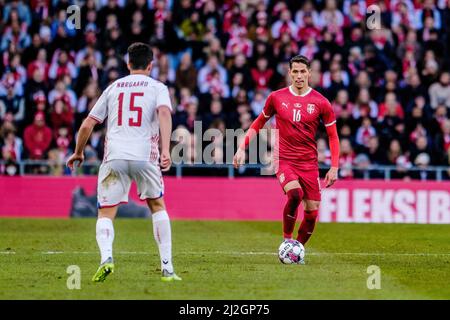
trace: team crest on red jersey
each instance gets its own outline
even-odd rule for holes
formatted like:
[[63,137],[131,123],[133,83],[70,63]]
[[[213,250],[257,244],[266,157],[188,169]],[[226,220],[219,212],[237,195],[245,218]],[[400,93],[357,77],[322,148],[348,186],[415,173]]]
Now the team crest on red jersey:
[[315,109],[315,104],[308,104],[307,107],[307,112],[310,114],[314,113]]

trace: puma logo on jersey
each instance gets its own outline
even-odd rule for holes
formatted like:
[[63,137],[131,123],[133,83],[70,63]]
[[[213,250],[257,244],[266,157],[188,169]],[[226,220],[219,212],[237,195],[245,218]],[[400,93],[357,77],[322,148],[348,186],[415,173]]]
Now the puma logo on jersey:
[[285,181],[285,177],[284,173],[282,173],[279,178],[281,184],[282,183]]
[[282,105],[284,108],[288,108],[288,103],[284,103],[283,101]]

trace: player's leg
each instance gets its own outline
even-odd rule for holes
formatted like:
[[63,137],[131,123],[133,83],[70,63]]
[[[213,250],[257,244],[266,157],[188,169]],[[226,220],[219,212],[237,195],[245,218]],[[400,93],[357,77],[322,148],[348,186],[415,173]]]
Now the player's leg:
[[294,230],[297,217],[298,213],[298,208],[302,200],[303,196],[303,192],[301,187],[298,181],[291,181],[284,186],[284,190],[287,196],[287,200],[283,212],[283,235],[285,239],[292,239],[292,234]]
[[311,236],[314,230],[316,223],[320,202],[318,201],[304,199],[304,217],[299,228],[297,240],[304,245],[305,245]]
[[303,202],[304,210],[304,216],[299,228],[298,233],[297,240],[304,245],[305,245],[311,236],[313,232],[315,227],[319,209],[321,197],[320,181],[319,179],[318,172],[312,172],[310,173],[304,174],[300,177],[299,181],[303,188],[304,192],[304,198]]
[[293,172],[289,166],[280,162],[280,167],[277,176],[280,183],[287,197],[287,200],[283,210],[283,237],[286,239],[291,239],[294,230],[297,217],[298,213],[298,208],[302,200],[303,196],[303,192],[297,176]]
[[99,247],[101,258],[101,263],[105,262],[108,258],[112,260],[112,247],[114,239],[114,229],[113,222],[117,212],[117,206],[109,207],[99,208],[98,213],[98,217],[96,225],[96,239]]
[[113,222],[117,213],[118,205],[128,201],[128,194],[131,183],[131,180],[128,175],[128,166],[126,160],[113,160],[102,164],[99,171],[97,191],[98,205],[98,217],[96,225],[96,240],[101,254],[100,265],[92,280],[96,282],[103,282],[108,275],[114,271],[113,252],[113,244],[115,232]]
[[141,200],[146,200],[149,208],[152,213],[153,232],[155,240],[157,244],[161,260],[162,280],[165,281],[182,280],[175,274],[172,259],[172,240],[170,219],[166,209],[163,196],[164,188],[161,172],[157,166],[147,162],[135,162],[132,168],[133,176],[136,181],[139,195]]
[[162,275],[162,280],[165,281],[180,280],[182,279],[175,274],[172,259],[172,245],[171,230],[170,219],[165,207],[164,198],[162,197],[155,199],[147,199],[147,203],[152,213],[153,232],[155,240],[157,244],[160,255]]
[[116,215],[117,211],[117,206],[112,207],[100,208],[98,212],[98,217],[96,225],[96,238],[98,246],[100,251],[101,259],[100,265],[98,269],[94,275],[91,281],[98,282],[103,282],[109,274],[114,272],[114,264],[112,250],[113,252],[114,230],[113,221]]

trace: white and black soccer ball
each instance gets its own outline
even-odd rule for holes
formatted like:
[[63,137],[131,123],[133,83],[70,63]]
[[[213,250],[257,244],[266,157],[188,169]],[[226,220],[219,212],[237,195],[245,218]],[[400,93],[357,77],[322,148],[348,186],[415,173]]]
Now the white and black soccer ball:
[[286,264],[297,264],[300,260],[304,258],[305,254],[305,250],[304,247],[299,241],[291,239],[287,239],[289,240],[284,240],[279,247],[278,254],[279,259],[281,263]]

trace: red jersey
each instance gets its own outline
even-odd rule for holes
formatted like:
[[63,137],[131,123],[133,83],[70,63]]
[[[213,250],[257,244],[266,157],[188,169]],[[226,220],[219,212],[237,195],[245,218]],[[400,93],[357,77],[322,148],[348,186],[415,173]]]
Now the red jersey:
[[318,161],[317,146],[315,138],[320,121],[326,126],[331,126],[336,122],[335,115],[331,105],[329,101],[317,91],[311,88],[304,95],[297,95],[289,86],[282,89],[272,92],[267,99],[262,112],[265,118],[269,118],[275,115],[276,127],[278,130],[278,143],[274,144],[280,149],[275,149],[274,160],[286,160],[292,162],[301,169],[312,170],[318,168]]

